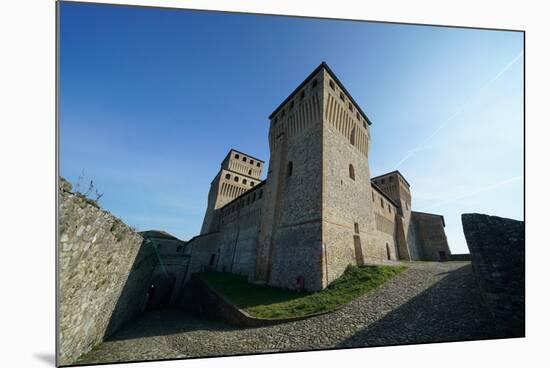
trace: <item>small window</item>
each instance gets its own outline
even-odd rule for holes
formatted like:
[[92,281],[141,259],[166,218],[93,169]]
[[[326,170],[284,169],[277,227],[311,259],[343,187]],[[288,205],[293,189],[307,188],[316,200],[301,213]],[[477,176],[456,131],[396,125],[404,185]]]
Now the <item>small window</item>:
[[392,212],[391,207],[388,203],[388,210],[391,215]]
[[250,164],[253,164],[254,162],[253,158],[252,160],[251,158],[249,161]]
[[181,252],[183,250],[183,246],[179,245],[181,246],[179,246],[176,248],[176,252]]
[[236,175],[234,178],[235,183],[236,182],[240,181],[239,180],[239,179]]
[[349,164],[349,177],[353,180],[355,180],[355,173],[354,166],[351,164]]
[[300,94],[300,100],[303,100],[305,96],[305,90],[303,90]]
[[261,166],[259,162],[255,165],[258,167],[260,167]]
[[367,126],[364,120],[363,120],[362,124],[363,122],[363,126],[366,130],[367,128]]
[[274,123],[277,123],[278,119],[278,117],[277,115],[274,119]]
[[316,87],[317,85],[317,79],[314,79],[311,85],[312,87],[312,89]]
[[252,170],[250,170],[252,169],[248,170],[248,175],[251,175],[252,174]]
[[261,189],[258,194],[258,199],[262,198],[263,194],[263,189]]
[[231,177],[231,175],[230,174],[226,174],[225,177],[225,179],[230,179]]
[[384,207],[384,202],[382,198],[380,198],[381,206],[382,210]]
[[253,203],[256,199],[256,193],[253,193],[252,200]]
[[341,91],[339,95],[341,100],[344,101],[345,101],[345,98],[343,93]]
[[244,162],[246,162],[247,158],[246,160],[246,157],[243,157],[242,160]]
[[290,102],[289,109],[293,109],[294,105],[294,100],[293,100]]
[[246,178],[245,180],[244,178],[242,181],[243,184],[246,184],[247,182]]
[[214,266],[214,264],[216,256],[215,254],[211,254],[210,260],[209,262],[209,266]]
[[353,128],[351,133],[350,136],[350,144],[354,146],[355,144],[356,136],[356,132],[355,128]]
[[282,119],[285,115],[285,110],[283,109],[281,113],[281,117]]
[[374,191],[371,192],[372,196],[372,201],[375,202],[375,200]]
[[353,112],[353,106],[351,102],[347,104],[349,105],[348,106],[349,110]]
[[254,182],[252,180],[250,183],[251,188],[252,187],[254,186]]
[[360,117],[359,112],[356,112],[356,117],[359,121],[360,119]]
[[288,177],[292,176],[293,166],[293,165],[292,161],[289,161],[287,165],[287,177]]
[[235,156],[235,159],[239,159],[240,155],[239,157],[239,154],[235,154],[234,158]]
[[329,80],[329,85],[334,91],[335,89],[335,85],[333,81],[331,80]]
[[359,233],[359,225],[358,223],[354,223],[354,229],[355,233],[359,234],[357,233]]

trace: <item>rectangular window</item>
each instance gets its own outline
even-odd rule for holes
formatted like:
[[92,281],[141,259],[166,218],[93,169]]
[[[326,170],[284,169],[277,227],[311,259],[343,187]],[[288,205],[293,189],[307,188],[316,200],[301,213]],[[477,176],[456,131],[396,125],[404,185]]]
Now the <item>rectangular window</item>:
[[359,225],[358,223],[354,223],[354,229],[355,233],[359,234],[357,233],[359,233]]
[[380,198],[381,207],[383,210],[384,206],[384,202],[382,198]]

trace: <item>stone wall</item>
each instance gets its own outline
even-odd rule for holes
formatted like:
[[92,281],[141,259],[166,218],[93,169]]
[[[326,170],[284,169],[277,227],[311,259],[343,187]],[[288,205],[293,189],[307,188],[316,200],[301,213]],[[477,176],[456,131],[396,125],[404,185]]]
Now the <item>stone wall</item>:
[[379,238],[376,228],[374,209],[375,204],[372,200],[371,179],[368,155],[370,136],[368,125],[364,123],[352,103],[350,97],[325,70],[324,77],[324,103],[322,172],[323,184],[322,210],[323,224],[323,244],[326,249],[326,258],[324,286],[336,279],[343,273],[349,264],[358,264],[376,262],[387,258],[384,239]]
[[525,259],[524,222],[505,218],[480,214],[462,214],[462,220],[464,232],[472,260],[472,266],[484,298],[494,317],[499,332],[505,337],[520,337],[525,336]]
[[444,222],[443,217],[439,215],[412,211],[411,222],[414,227],[414,231],[416,235],[416,241],[420,249],[420,259],[428,261],[445,261],[450,259],[450,254],[451,254],[444,229]]
[[155,264],[151,248],[144,246],[142,237],[133,230],[111,214],[99,208],[97,204],[81,195],[70,192],[71,188],[69,183],[62,179],[59,194],[59,225],[58,266],[59,340],[58,363],[63,364],[71,364],[82,354],[88,351],[119,328],[122,324],[136,316],[144,308],[147,283]]

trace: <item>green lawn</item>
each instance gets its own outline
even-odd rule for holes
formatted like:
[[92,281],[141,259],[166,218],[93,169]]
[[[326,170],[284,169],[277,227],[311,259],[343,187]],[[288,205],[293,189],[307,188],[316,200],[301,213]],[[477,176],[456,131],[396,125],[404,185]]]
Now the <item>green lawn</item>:
[[219,272],[204,272],[197,275],[218,291],[223,294],[233,303],[253,316],[264,318],[286,318],[304,316],[310,314],[333,310],[376,288],[394,276],[405,270],[405,266],[349,266],[342,276],[330,284],[328,288],[318,292],[298,292],[270,287],[249,284],[245,276]]

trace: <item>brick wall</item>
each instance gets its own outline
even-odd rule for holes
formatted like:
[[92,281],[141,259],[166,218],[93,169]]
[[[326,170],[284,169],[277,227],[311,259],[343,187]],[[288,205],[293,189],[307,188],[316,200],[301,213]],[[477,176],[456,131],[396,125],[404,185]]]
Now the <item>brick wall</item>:
[[524,222],[505,218],[480,214],[462,214],[462,220],[464,232],[471,256],[473,269],[485,300],[495,318],[498,330],[505,337],[519,337],[525,335],[525,271],[524,258],[525,254],[524,233]]

